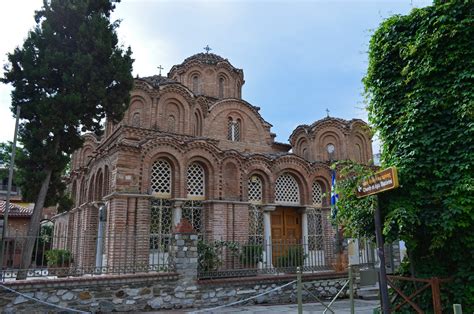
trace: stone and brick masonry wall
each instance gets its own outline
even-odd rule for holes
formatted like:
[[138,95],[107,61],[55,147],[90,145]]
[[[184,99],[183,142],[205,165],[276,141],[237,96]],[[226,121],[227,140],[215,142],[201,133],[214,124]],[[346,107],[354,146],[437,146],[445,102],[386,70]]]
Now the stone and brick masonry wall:
[[[9,282],[4,285],[28,296],[57,305],[90,312],[133,311],[144,311],[148,310],[210,307],[226,304],[263,293],[296,279],[295,275],[261,277],[197,281],[197,235],[193,233],[176,233],[173,237],[171,254],[174,258],[176,273],[159,274],[155,273],[131,274],[116,276],[103,276],[59,279],[55,280],[34,280]],[[4,313],[26,312],[31,313],[60,310],[28,299],[23,296],[1,289],[0,294],[0,307]],[[305,278],[307,290],[320,297],[335,295],[346,280],[346,274],[342,273],[334,274],[328,273]],[[296,283],[249,301],[249,303],[275,303],[294,302],[296,298]],[[304,300],[315,300],[304,290],[303,295]]]

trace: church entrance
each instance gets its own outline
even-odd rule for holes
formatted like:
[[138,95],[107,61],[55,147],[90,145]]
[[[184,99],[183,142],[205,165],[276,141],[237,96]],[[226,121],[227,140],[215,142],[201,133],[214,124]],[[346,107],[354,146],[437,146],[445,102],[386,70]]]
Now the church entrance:
[[274,265],[278,267],[286,267],[299,266],[300,262],[300,251],[303,252],[303,248],[301,244],[302,232],[301,214],[297,212],[297,209],[285,207],[278,207],[275,211],[271,213],[271,226],[272,248],[272,260]]

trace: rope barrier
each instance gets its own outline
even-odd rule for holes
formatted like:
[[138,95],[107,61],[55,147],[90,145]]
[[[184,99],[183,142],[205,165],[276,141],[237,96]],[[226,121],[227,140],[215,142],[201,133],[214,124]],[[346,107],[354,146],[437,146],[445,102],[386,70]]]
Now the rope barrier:
[[20,292],[12,289],[6,286],[0,284],[0,287],[8,291],[12,292],[32,301],[41,303],[46,305],[64,310],[73,312],[78,313],[89,313],[91,312],[87,312],[61,306],[44,301],[38,299],[33,297],[31,297]]
[[248,301],[267,294],[272,292],[283,288],[292,284],[296,283],[296,280],[295,280],[278,287],[276,287],[270,290],[254,296],[241,300],[219,306],[212,308],[204,309],[196,311],[189,312],[187,312],[191,314],[203,312],[212,311],[226,307],[228,307],[241,303]]

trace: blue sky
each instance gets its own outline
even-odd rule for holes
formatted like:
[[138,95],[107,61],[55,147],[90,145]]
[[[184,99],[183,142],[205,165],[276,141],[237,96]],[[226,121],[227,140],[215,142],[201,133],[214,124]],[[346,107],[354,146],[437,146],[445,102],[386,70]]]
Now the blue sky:
[[[395,14],[408,14],[412,8],[430,5],[431,1],[422,0],[372,1],[355,0],[311,1],[186,1],[122,0],[112,17],[123,21],[118,31],[121,42],[132,47],[135,60],[134,75],[144,76],[157,74],[159,64],[164,67],[163,73],[167,73],[172,65],[180,63],[187,57],[202,51],[207,44],[212,48],[212,52],[227,58],[236,67],[244,69],[245,82],[242,97],[252,104],[261,107],[262,117],[273,125],[272,131],[277,134],[277,141],[286,142],[293,129],[300,124],[309,124],[326,116],[326,108],[330,109],[330,115],[346,119],[359,118],[367,121],[361,80],[366,70],[368,44],[373,31],[383,19]],[[9,12],[0,22],[3,37],[0,46],[0,61],[3,65],[6,61],[5,54],[21,44],[29,29],[34,25],[33,12],[42,6],[42,0],[25,0],[21,1],[1,1],[0,8],[1,12]],[[0,90],[0,141],[12,140],[14,121],[8,108],[10,104],[10,86],[1,85]]]

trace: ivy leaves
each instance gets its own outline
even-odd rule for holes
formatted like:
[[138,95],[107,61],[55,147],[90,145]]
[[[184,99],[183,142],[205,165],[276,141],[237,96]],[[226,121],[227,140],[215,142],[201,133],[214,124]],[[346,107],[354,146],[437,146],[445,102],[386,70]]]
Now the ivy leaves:
[[[385,221],[384,231],[387,235],[396,234],[407,241],[412,250],[412,261],[416,272],[428,275],[452,274],[466,278],[474,287],[474,270],[468,264],[474,255],[474,147],[474,47],[474,4],[470,1],[436,1],[433,6],[413,10],[408,16],[393,16],[382,23],[371,39],[369,51],[369,66],[364,82],[368,104],[369,119],[383,143],[381,159],[383,166],[398,166],[401,188],[383,194]],[[472,310],[474,306],[474,295],[465,289],[456,296]],[[430,266],[426,265],[425,260],[430,260]],[[463,269],[464,273],[456,270]]]

